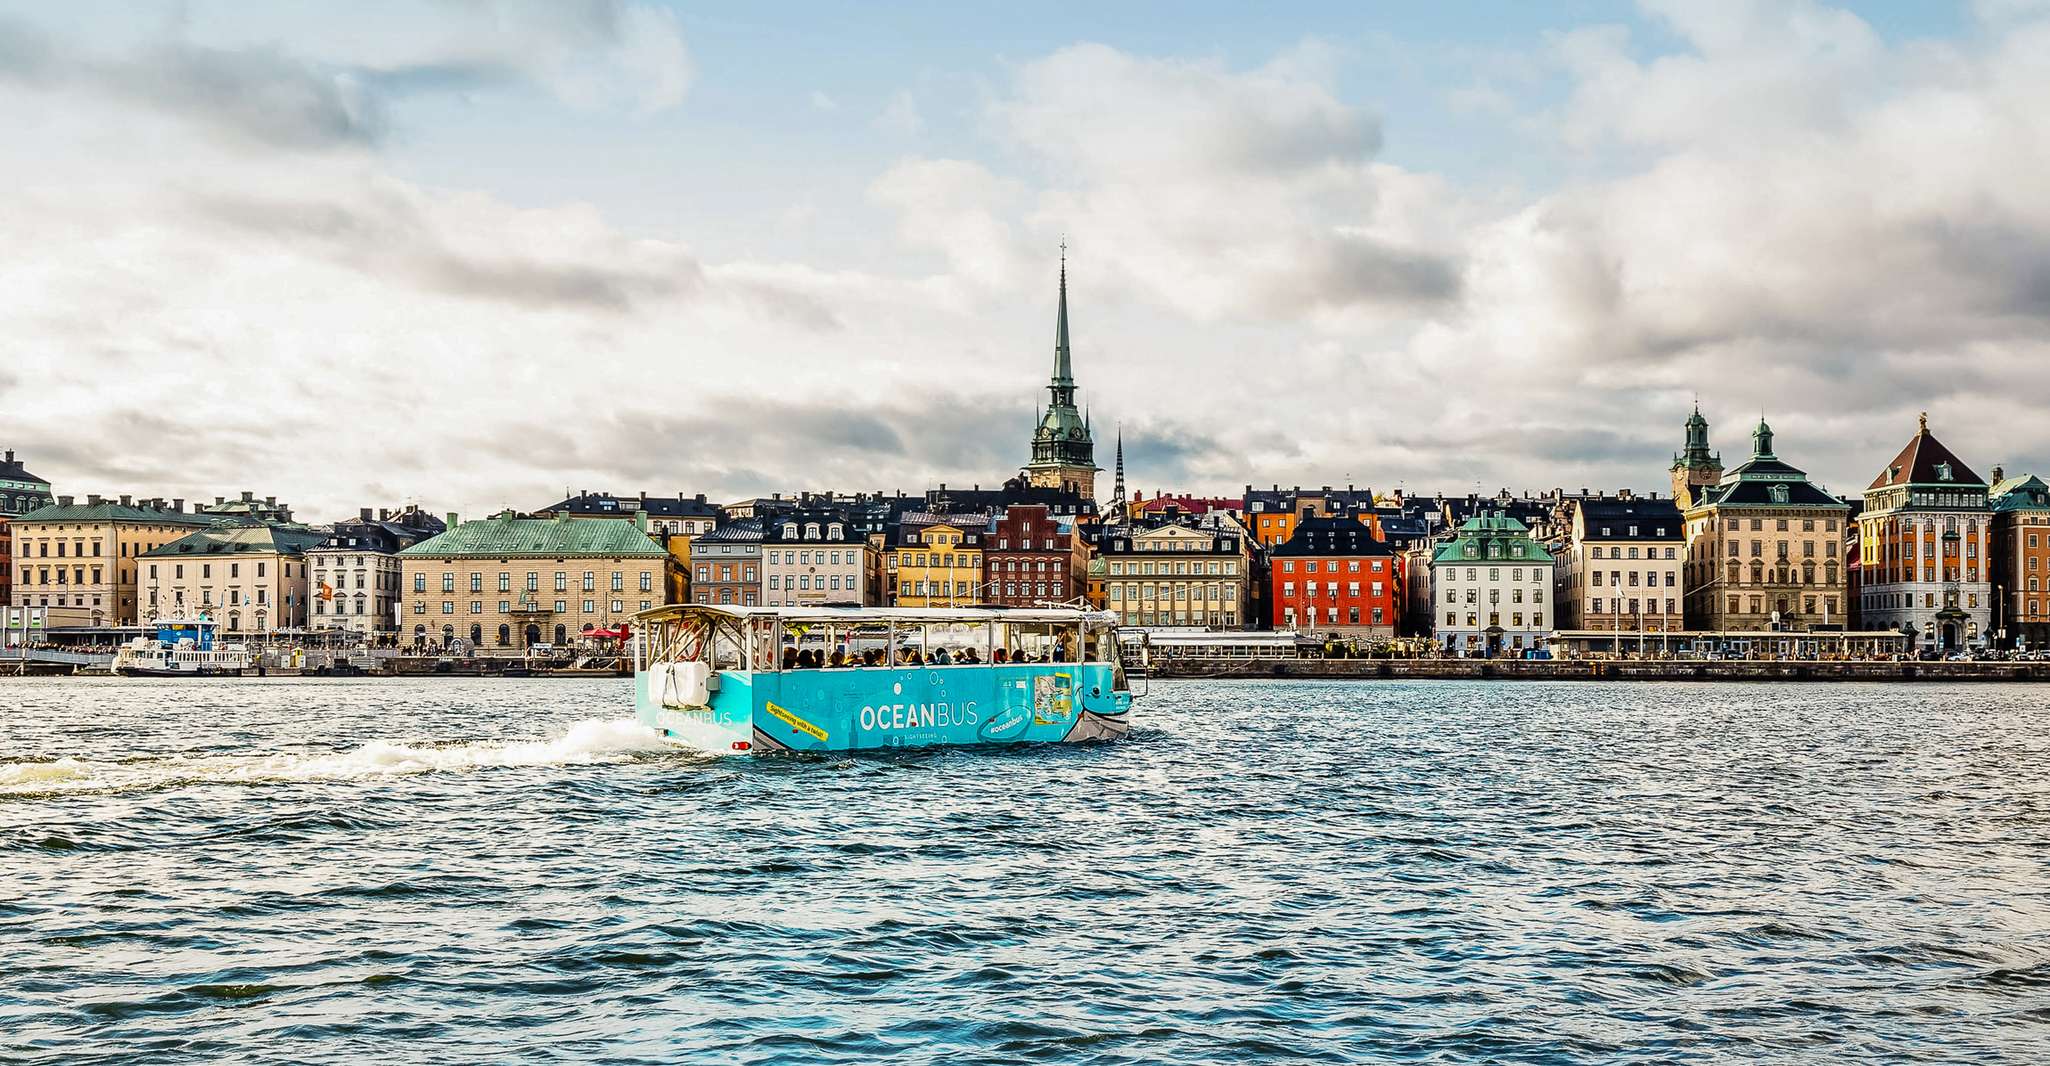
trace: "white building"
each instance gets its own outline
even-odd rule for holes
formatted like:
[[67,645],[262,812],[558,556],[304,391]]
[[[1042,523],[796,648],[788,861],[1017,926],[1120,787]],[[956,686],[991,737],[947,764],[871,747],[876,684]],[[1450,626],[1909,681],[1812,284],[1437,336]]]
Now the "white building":
[[802,511],[772,517],[765,522],[762,546],[765,605],[778,606],[880,603],[874,581],[879,562],[878,553],[842,512]]
[[1464,656],[1510,655],[1547,646],[1554,624],[1549,593],[1553,586],[1554,560],[1545,548],[1532,539],[1525,524],[1501,512],[1478,514],[1461,525],[1453,538],[1436,548],[1431,563],[1432,611],[1435,637],[1444,648]]
[[402,567],[397,552],[446,530],[444,522],[416,509],[373,512],[366,507],[357,518],[335,523],[327,539],[304,552],[309,578],[307,628],[314,630],[344,630],[365,638],[396,632]]

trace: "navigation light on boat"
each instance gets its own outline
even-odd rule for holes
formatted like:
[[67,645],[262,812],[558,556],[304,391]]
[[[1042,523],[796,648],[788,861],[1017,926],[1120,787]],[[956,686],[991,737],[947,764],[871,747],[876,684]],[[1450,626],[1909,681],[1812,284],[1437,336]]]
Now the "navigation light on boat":
[[750,749],[751,745],[749,741],[737,741],[732,743],[731,748],[736,751],[746,751]]

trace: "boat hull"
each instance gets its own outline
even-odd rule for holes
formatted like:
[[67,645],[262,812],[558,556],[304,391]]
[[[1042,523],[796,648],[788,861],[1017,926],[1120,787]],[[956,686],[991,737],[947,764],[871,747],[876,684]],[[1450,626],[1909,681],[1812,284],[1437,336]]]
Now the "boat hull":
[[1113,668],[1105,663],[815,669],[756,673],[722,672],[707,706],[686,706],[663,692],[660,673],[636,674],[637,715],[669,741],[702,752],[721,754],[838,751],[940,746],[1116,740],[1129,731],[1131,694],[1113,690]]
[[121,676],[134,677],[187,678],[198,677],[241,677],[244,671],[241,667],[213,667],[194,670],[126,666],[114,668],[113,672]]

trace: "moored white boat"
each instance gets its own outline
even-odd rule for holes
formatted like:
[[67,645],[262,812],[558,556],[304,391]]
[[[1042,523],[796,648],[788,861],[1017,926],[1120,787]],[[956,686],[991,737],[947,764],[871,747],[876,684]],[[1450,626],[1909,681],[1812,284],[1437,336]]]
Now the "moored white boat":
[[238,676],[251,665],[251,658],[244,644],[218,642],[218,623],[206,618],[157,620],[155,636],[137,636],[117,649],[111,668],[114,673],[125,676],[192,677],[207,676]]

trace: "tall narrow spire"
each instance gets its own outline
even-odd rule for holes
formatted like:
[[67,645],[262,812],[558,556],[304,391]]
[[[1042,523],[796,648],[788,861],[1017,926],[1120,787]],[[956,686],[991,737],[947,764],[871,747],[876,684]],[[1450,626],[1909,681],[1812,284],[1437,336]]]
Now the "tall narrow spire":
[[1036,486],[1073,489],[1094,498],[1093,444],[1088,415],[1076,405],[1077,388],[1072,369],[1065,266],[1065,244],[1063,240],[1059,273],[1054,366],[1047,388],[1048,396],[1045,408],[1039,415],[1032,443],[1032,461],[1026,470]]
[[1065,240],[1061,244],[1059,279],[1059,289],[1053,382],[1055,386],[1073,386],[1065,273]]
[[1121,422],[1116,430],[1115,473],[1112,516],[1114,521],[1123,522],[1125,515],[1127,494],[1122,439]]

